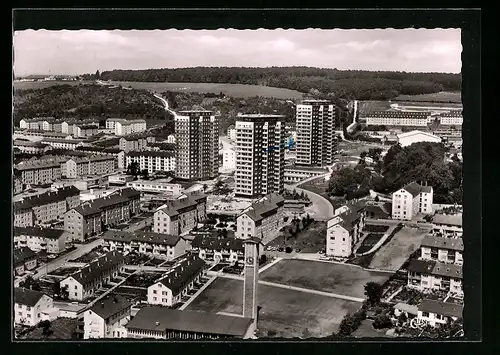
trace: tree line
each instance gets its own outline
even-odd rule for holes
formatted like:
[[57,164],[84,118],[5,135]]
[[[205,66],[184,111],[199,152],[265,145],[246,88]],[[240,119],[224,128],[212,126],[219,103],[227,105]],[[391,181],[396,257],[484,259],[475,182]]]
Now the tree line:
[[[101,80],[148,82],[180,82],[248,84],[269,86],[290,89],[308,93],[313,90],[323,94],[350,100],[354,99],[363,100],[385,100],[394,98],[401,94],[413,95],[439,92],[445,90],[461,90],[461,74],[435,73],[410,73],[404,72],[370,71],[326,69],[305,67],[280,67],[258,68],[223,67],[195,67],[193,68],[130,70],[120,70],[104,71],[100,75]],[[94,79],[96,74],[85,74],[82,79]]]

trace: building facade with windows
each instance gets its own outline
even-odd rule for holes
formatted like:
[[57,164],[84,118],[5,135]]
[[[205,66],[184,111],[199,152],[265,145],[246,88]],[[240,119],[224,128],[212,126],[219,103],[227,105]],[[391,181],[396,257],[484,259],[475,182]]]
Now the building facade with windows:
[[58,254],[65,250],[66,244],[67,234],[64,230],[36,227],[14,227],[14,248],[27,247],[35,252],[39,252],[43,250],[50,254]]
[[439,123],[442,125],[446,125],[461,126],[463,123],[463,118],[462,111],[451,111],[447,113],[443,113],[438,116]]
[[124,298],[115,296],[111,297],[108,297],[96,303],[89,309],[84,312],[84,339],[120,338],[121,328],[129,322],[131,318],[131,308],[132,304]]
[[62,176],[69,178],[75,178],[86,175],[103,175],[112,173],[116,171],[117,162],[115,157],[111,156],[103,155],[98,155],[82,158],[74,157],[61,164]]
[[194,193],[187,196],[182,195],[180,199],[168,201],[162,206],[157,209],[154,214],[153,225],[153,230],[155,233],[159,233],[175,235],[181,235],[193,229],[200,222],[206,219],[206,206],[207,196],[201,193]]
[[137,162],[139,165],[139,171],[147,170],[150,175],[157,171],[175,171],[177,162],[176,161],[175,155],[173,152],[165,151],[143,151],[139,152],[135,151],[131,151],[126,154],[125,161],[125,167],[127,167],[133,162]]
[[260,239],[265,244],[276,236],[284,223],[284,199],[281,195],[275,194],[270,194],[253,204],[238,216],[236,222],[237,228],[235,234],[236,238],[245,239],[255,237]]
[[432,186],[427,186],[427,184],[421,185],[415,182],[406,185],[402,188],[392,194],[392,218],[399,220],[410,220],[420,213],[423,214],[431,214],[433,210],[432,208],[433,200],[433,190]]
[[463,253],[464,247],[462,238],[449,238],[433,236],[426,236],[421,243],[421,260],[432,260],[452,264],[463,265]]
[[83,141],[81,140],[62,138],[43,138],[41,141],[42,144],[45,144],[50,146],[55,149],[62,149],[73,150],[77,148],[78,147],[83,145]]
[[126,182],[126,186],[142,192],[162,193],[171,196],[180,196],[184,190],[182,185],[170,182],[170,179],[141,180],[137,180]]
[[19,149],[19,151],[23,153],[34,154],[42,154],[46,152],[51,149],[50,145],[44,144],[40,142],[25,141],[25,140],[16,139],[13,143],[13,147]]
[[134,136],[129,136],[121,137],[119,142],[119,146],[120,150],[127,152],[134,151],[141,151],[146,150],[146,148],[148,144],[148,140],[146,136],[138,135]]
[[422,301],[418,307],[418,311],[417,318],[423,321],[433,327],[437,327],[445,324],[449,321],[454,321],[462,318],[463,310],[463,305],[452,302],[445,302],[426,298],[422,300]]
[[207,180],[215,178],[218,174],[218,167],[219,120],[212,111],[194,111],[180,111],[175,117],[175,135],[176,143],[175,156],[176,162],[175,171],[176,177],[188,180]]
[[68,297],[70,300],[81,301],[91,296],[105,284],[109,283],[111,279],[115,278],[119,273],[123,271],[124,263],[124,256],[120,253],[116,251],[111,251],[90,263],[78,271],[64,279],[60,283],[60,288],[67,288],[68,293]]
[[408,287],[420,290],[427,289],[445,291],[459,296],[463,296],[463,289],[462,280],[463,278],[462,265],[450,264],[434,261],[412,259],[408,267]]
[[[243,239],[231,237],[226,237],[197,234],[191,242],[191,252],[199,256],[199,257],[207,262],[219,262],[232,264],[244,262],[244,248]],[[259,242],[259,255],[261,255],[264,247],[260,238],[254,238],[249,238]]]
[[26,273],[26,271],[31,271],[37,268],[38,262],[37,254],[33,251],[27,247],[21,247],[14,249],[13,254],[14,267],[15,275],[22,275]]
[[458,237],[462,237],[463,233],[463,220],[461,212],[460,214],[451,215],[439,214],[435,214],[432,221],[433,225],[433,235],[440,236],[449,238]]
[[53,299],[42,292],[24,288],[16,287],[14,290],[14,325],[35,326],[41,321],[46,320],[51,320],[53,313],[54,315]]
[[187,295],[187,292],[193,289],[195,283],[198,283],[205,272],[205,262],[197,256],[193,254],[190,254],[180,260],[164,275],[160,279],[150,286],[148,288],[147,300],[149,304],[153,305],[172,306],[181,301],[183,297]]
[[236,162],[235,185],[235,195],[241,197],[254,198],[273,193],[281,194],[284,190],[284,161],[285,145],[284,116],[278,115],[248,114],[239,114],[236,119],[236,129],[237,133],[236,142]]
[[362,230],[365,224],[366,210],[364,203],[353,204],[345,205],[335,210],[334,217],[327,222],[326,243],[326,255],[328,256],[340,258],[347,258],[353,254],[355,245],[360,239]]
[[136,119],[134,120],[120,120],[114,122],[114,134],[118,136],[123,136],[132,134],[137,133],[146,132],[146,121],[142,119]]
[[61,165],[66,159],[45,159],[41,160],[32,160],[20,163],[14,167],[19,171],[20,175],[20,179],[23,184],[35,185],[46,184],[51,183],[57,180],[61,179],[62,175]]
[[73,130],[73,134],[75,137],[84,138],[93,136],[97,134],[98,134],[98,125],[90,124],[85,124],[83,125],[75,125]]
[[366,114],[363,118],[367,126],[373,125],[396,126],[403,126],[426,127],[428,123],[432,121],[432,117],[430,112],[421,112],[399,111],[379,111]]
[[337,108],[333,102],[325,100],[305,100],[296,105],[296,147],[297,157],[296,164],[308,166],[325,166],[333,164],[333,161],[336,147],[335,126],[336,114]]

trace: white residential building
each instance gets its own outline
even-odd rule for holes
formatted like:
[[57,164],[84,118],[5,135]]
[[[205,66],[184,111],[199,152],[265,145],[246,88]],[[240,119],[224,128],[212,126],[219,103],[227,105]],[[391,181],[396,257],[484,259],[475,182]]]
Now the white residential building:
[[430,299],[423,299],[418,307],[418,311],[417,318],[434,327],[436,327],[447,323],[449,320],[454,321],[462,318],[463,310],[463,305],[451,302],[444,302],[436,300]]
[[84,312],[84,339],[118,338],[120,338],[121,330],[131,319],[131,303],[125,299],[116,296],[110,297],[108,296],[107,298],[100,300],[89,309]]
[[160,193],[175,197],[180,196],[184,190],[181,184],[170,183],[171,179],[139,180],[129,181],[125,186],[133,188],[138,191],[145,192]]
[[277,235],[284,222],[284,198],[277,194],[271,194],[254,203],[239,215],[236,222],[237,228],[235,234],[236,238],[245,239],[255,237],[260,239],[264,245],[266,244]]
[[362,119],[364,119],[367,126],[373,125],[396,126],[415,126],[426,127],[432,118],[431,113],[429,112],[421,112],[399,111],[379,111],[366,114]]
[[220,152],[222,152],[222,168],[226,170],[235,170],[236,168],[236,153],[234,149],[224,149]]
[[58,149],[73,150],[77,148],[78,147],[83,146],[83,141],[81,140],[70,139],[64,138],[43,138],[41,141],[42,144],[45,144],[50,146],[53,148]]
[[285,141],[284,116],[278,115],[247,114],[243,115],[239,114],[236,119],[236,128],[237,132],[236,147],[235,195],[240,197],[253,198],[262,196],[273,193],[283,193],[284,189],[284,163]]
[[14,321],[15,325],[35,326],[35,325],[44,320],[50,320],[54,318],[54,314],[53,299],[42,292],[16,287],[14,290]]
[[463,276],[462,266],[454,264],[447,264],[435,261],[412,259],[408,267],[408,287],[420,290],[427,289],[445,291],[459,296],[463,296],[463,286],[462,282]]
[[76,125],[73,130],[73,135],[76,137],[81,138],[90,137],[95,135],[98,134],[98,125],[86,124],[84,125]]
[[337,109],[333,102],[326,100],[305,100],[296,105],[296,139],[297,165],[316,166],[325,166],[333,164],[336,142],[335,131],[335,122]]
[[176,143],[176,138],[174,134],[169,134],[171,135],[168,135],[167,139],[167,143],[174,144]]
[[235,141],[236,141],[237,133],[237,131],[234,125],[232,125],[228,127],[227,131],[227,135],[230,140]]
[[361,237],[361,232],[365,223],[366,212],[364,203],[353,204],[345,205],[335,210],[334,217],[327,222],[326,243],[326,255],[328,256],[340,258],[348,258],[354,251],[354,247]]
[[102,237],[104,241],[103,245],[111,251],[115,250],[121,252],[134,252],[159,258],[168,260],[172,260],[181,256],[186,253],[189,248],[188,242],[180,236],[140,231],[130,232],[110,230],[104,233]]
[[85,266],[85,267],[64,279],[60,283],[60,288],[67,287],[68,293],[68,297],[70,300],[81,301],[91,296],[105,284],[109,283],[110,280],[118,275],[118,273],[122,271],[124,266],[124,256],[120,253],[116,251],[111,251]]
[[441,143],[442,139],[438,136],[434,135],[430,133],[415,130],[413,131],[397,134],[398,142],[402,147],[408,146],[414,143],[420,142],[424,142]]
[[120,136],[122,136],[136,133],[140,133],[146,131],[146,121],[142,119],[138,119],[136,120],[131,120],[115,121],[114,126],[114,131],[115,135]]
[[291,183],[297,182],[314,176],[318,176],[323,175],[330,171],[326,168],[308,166],[304,166],[286,165],[284,172],[284,183]]
[[27,247],[33,251],[38,252],[44,250],[50,254],[58,254],[65,250],[68,233],[63,230],[45,228],[35,227],[14,227],[14,247]]
[[463,123],[463,120],[462,111],[452,111],[448,113],[439,114],[438,119],[441,125],[460,125],[460,127]]
[[400,220],[410,220],[420,213],[423,214],[431,214],[433,210],[432,208],[433,200],[433,189],[431,186],[421,185],[415,182],[412,182],[392,194],[392,218]]
[[181,301],[182,298],[193,288],[195,283],[199,282],[204,273],[205,262],[193,253],[180,260],[164,275],[160,279],[150,286],[148,288],[148,295],[147,293],[148,304],[154,305],[171,306]]
[[433,233],[438,236],[449,237],[462,237],[463,233],[463,222],[462,213],[453,215],[437,214],[433,216],[432,224],[433,222]]
[[184,196],[180,199],[168,201],[154,212],[153,232],[158,233],[175,235],[179,235],[189,231],[196,227],[199,222],[206,219],[206,204],[207,196],[200,193],[194,193],[189,196]]
[[[202,233],[197,233],[191,244],[191,252],[196,254],[202,259],[208,262],[220,262],[232,264],[237,262],[242,263],[244,262],[244,239],[242,239],[231,237],[222,238]],[[261,238],[251,238],[252,239],[259,242],[259,255],[262,255],[263,249]]]
[[462,238],[448,238],[432,236],[426,236],[421,243],[421,260],[432,260],[444,263],[448,263],[460,265],[463,265],[463,253],[464,247]]
[[138,162],[140,171],[147,170],[149,174],[151,174],[157,171],[175,171],[176,165],[176,160],[174,152],[156,151],[143,151],[139,152],[133,151],[127,154],[125,160],[125,167],[127,167],[133,162]]

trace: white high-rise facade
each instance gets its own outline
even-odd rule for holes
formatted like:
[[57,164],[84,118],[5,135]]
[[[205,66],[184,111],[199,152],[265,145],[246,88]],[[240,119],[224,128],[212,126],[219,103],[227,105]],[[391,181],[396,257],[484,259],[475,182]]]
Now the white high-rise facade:
[[334,156],[336,145],[335,129],[336,107],[332,102],[324,100],[305,100],[296,106],[296,147],[297,157],[296,164],[306,166],[325,166],[333,164]]
[[278,115],[246,114],[239,114],[236,119],[236,154],[235,195],[249,198],[253,198],[273,193],[283,194],[284,186],[284,154],[286,147],[284,125],[284,116]]

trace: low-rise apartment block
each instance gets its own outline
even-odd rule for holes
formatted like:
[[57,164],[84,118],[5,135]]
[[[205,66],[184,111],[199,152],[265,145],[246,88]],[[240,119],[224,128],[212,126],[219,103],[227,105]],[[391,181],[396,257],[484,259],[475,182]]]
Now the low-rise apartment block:
[[109,174],[115,172],[116,165],[116,159],[111,156],[102,156],[94,156],[82,158],[75,157],[68,160],[65,163],[61,164],[62,176],[69,178],[75,178],[86,175],[102,175]]
[[172,260],[186,253],[189,248],[187,241],[179,236],[150,232],[138,231],[132,232],[111,230],[104,233],[102,237],[104,241],[104,246],[112,250],[116,250],[120,252],[134,252],[168,260]]
[[13,147],[19,149],[20,153],[37,154],[42,154],[46,152],[52,148],[48,145],[40,142],[35,142],[17,139],[13,141]]
[[140,133],[146,131],[146,121],[142,119],[126,120],[114,120],[114,134],[118,136],[131,135],[129,134]]
[[89,309],[84,312],[84,339],[120,338],[120,334],[122,333],[122,328],[131,320],[131,308],[132,304],[127,300],[121,297],[116,296],[110,297],[109,296],[102,300],[101,300]]
[[301,167],[292,165],[286,165],[284,172],[284,183],[290,183],[297,182],[302,180],[316,176],[320,176],[325,174],[329,172],[328,168],[314,167],[309,167],[305,166]]
[[58,254],[65,250],[66,245],[67,233],[63,230],[45,228],[35,227],[14,227],[14,248],[27,247],[33,251],[38,252],[44,250],[50,254]]
[[77,148],[78,147],[83,146],[83,140],[74,139],[58,138],[43,138],[41,141],[42,144],[45,144],[50,146],[55,149],[60,149],[73,150]]
[[27,247],[22,247],[14,249],[13,253],[14,267],[15,275],[23,275],[27,271],[35,270],[38,264],[38,261],[36,253]]
[[463,253],[464,247],[462,238],[449,238],[433,236],[426,236],[421,243],[421,260],[432,260],[444,263],[448,263],[460,265],[463,265]]
[[419,290],[428,289],[439,290],[448,292],[459,295],[463,295],[462,281],[463,277],[462,266],[453,264],[447,264],[435,261],[419,260],[414,259],[410,261],[408,268],[408,286]]
[[14,321],[15,325],[34,326],[43,320],[49,320],[53,317],[52,314],[54,313],[53,300],[51,297],[39,291],[16,287],[14,290]]
[[140,180],[130,181],[126,183],[126,186],[142,192],[159,193],[171,196],[180,196],[184,190],[181,184],[171,183],[171,179]]
[[460,126],[463,124],[463,120],[462,111],[451,111],[447,113],[443,113],[438,116],[439,123],[442,125],[449,125]]
[[70,300],[81,301],[91,296],[105,284],[109,283],[111,279],[116,277],[123,270],[124,264],[124,256],[120,253],[116,251],[111,251],[85,266],[85,267],[64,279],[60,283],[61,288],[67,287],[68,293],[69,293],[68,297]]
[[21,119],[20,124],[19,122],[19,127],[23,129],[45,130],[51,130],[51,123],[55,121],[55,117],[34,117],[36,118],[27,119],[25,118]]
[[75,186],[70,186],[55,191],[51,191],[38,195],[26,198],[21,201],[14,203],[14,225],[18,227],[29,227],[42,223],[62,219],[66,212],[80,204],[80,192]]
[[450,215],[439,214],[435,214],[432,221],[433,225],[433,233],[438,236],[449,237],[462,237],[463,233],[463,220],[461,212],[460,214]]
[[237,238],[245,239],[253,237],[259,238],[265,244],[277,234],[282,226],[284,221],[284,199],[281,195],[275,194],[271,194],[266,196],[259,201],[251,205],[247,210],[243,211],[241,215],[237,217],[237,228],[235,234]]
[[135,136],[129,136],[121,137],[119,143],[119,148],[124,151],[126,152],[133,151],[141,151],[146,150],[146,148],[148,144],[148,138],[145,136],[141,135],[137,135]]
[[[207,236],[201,234],[197,234],[191,243],[191,252],[197,255],[202,259],[208,262],[220,262],[232,264],[237,262],[241,263],[244,262],[244,248],[243,239],[227,237]],[[263,250],[263,246],[262,241],[258,238],[250,238],[260,242],[259,249],[259,254],[261,254]]]
[[98,125],[90,124],[81,124],[79,125],[75,125],[73,131],[73,135],[76,137],[82,138],[94,136],[94,135],[98,134]]
[[418,311],[417,318],[432,326],[433,327],[437,327],[441,325],[445,324],[449,321],[454,321],[462,318],[463,310],[463,305],[452,302],[446,302],[430,299],[423,299],[418,307]]
[[205,262],[193,253],[180,260],[164,275],[152,285],[148,287],[148,304],[167,306],[172,306],[181,301],[182,297],[186,296],[188,291],[189,291],[194,287],[194,283],[199,282],[204,273]]
[[235,141],[236,141],[236,137],[237,133],[236,129],[234,125],[230,125],[227,130],[227,136],[230,140]]
[[140,171],[147,170],[149,174],[151,174],[157,171],[175,171],[176,164],[175,153],[167,151],[144,151],[140,152],[132,151],[126,154],[125,163],[125,167],[127,167],[133,162],[138,162]]
[[201,193],[194,193],[187,196],[182,196],[180,199],[168,201],[162,206],[158,208],[154,214],[153,231],[157,233],[161,233],[175,235],[180,235],[189,231],[196,227],[198,223],[206,219],[206,206],[207,196]]
[[361,237],[361,232],[365,224],[366,211],[364,203],[353,204],[345,205],[335,210],[334,217],[327,222],[326,245],[326,255],[328,256],[340,258],[348,258],[354,251],[354,247]]
[[415,182],[412,182],[392,194],[392,218],[399,220],[410,220],[420,213],[423,214],[432,214],[433,194],[433,190],[432,186],[427,186],[427,184],[421,185]]
[[31,160],[17,164],[15,167],[20,173],[20,178],[23,184],[35,185],[46,184],[51,183],[57,180],[61,179],[62,175],[61,167],[61,163],[65,161],[65,159],[41,159],[39,160]]
[[431,112],[420,112],[398,111],[379,111],[377,112],[367,113],[363,118],[365,121],[367,126],[373,125],[396,126],[413,126],[426,127],[428,123],[432,120]]

